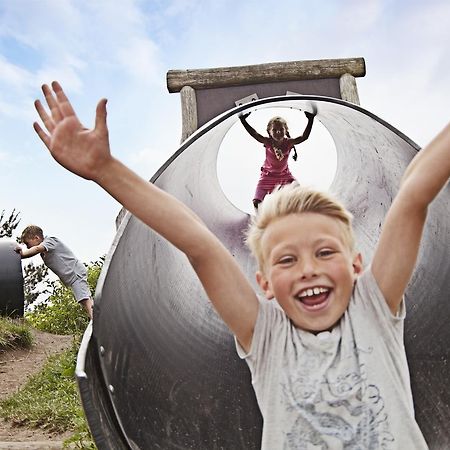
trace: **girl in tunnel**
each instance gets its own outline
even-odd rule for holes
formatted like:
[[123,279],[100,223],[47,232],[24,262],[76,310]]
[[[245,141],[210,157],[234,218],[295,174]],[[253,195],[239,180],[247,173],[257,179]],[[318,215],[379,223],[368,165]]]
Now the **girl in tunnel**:
[[253,201],[254,208],[257,210],[258,206],[267,194],[271,193],[277,185],[283,185],[292,183],[295,179],[289,170],[288,161],[289,154],[293,149],[293,160],[297,161],[297,154],[295,146],[308,139],[311,132],[315,114],[305,111],[308,122],[303,132],[303,134],[295,138],[291,138],[289,132],[286,120],[279,116],[271,118],[267,125],[267,129],[268,137],[263,136],[250,126],[246,120],[250,113],[243,114],[239,116],[242,124],[248,133],[256,140],[264,145],[266,154],[257,186]]

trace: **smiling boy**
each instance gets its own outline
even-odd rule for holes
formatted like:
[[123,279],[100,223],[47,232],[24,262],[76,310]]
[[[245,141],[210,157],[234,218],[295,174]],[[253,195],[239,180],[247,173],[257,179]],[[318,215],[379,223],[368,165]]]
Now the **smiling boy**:
[[[295,326],[313,332],[327,330],[334,326],[346,310],[357,274],[361,272],[361,255],[355,253],[349,215],[342,207],[339,218],[323,214],[319,205],[316,213],[310,205],[311,212],[301,212],[298,206],[289,208],[283,215],[273,219],[263,234],[255,238],[253,230],[265,219],[266,211],[272,203],[286,195],[278,193],[271,198],[265,209],[254,222],[249,235],[248,243],[254,254],[260,254],[260,270],[257,274],[257,280],[268,299],[276,298]],[[324,202],[328,207],[333,202],[317,192],[297,189],[292,192],[292,201],[299,202],[304,195],[305,201],[315,199],[317,203]],[[262,248],[259,252],[254,248],[258,245]],[[336,213],[340,207],[336,202]]]
[[247,242],[260,263],[257,279],[267,299],[277,301],[261,302],[250,346],[245,347],[237,342],[238,354],[247,361],[252,374],[253,385],[264,420],[263,448],[354,448],[369,449],[426,448],[426,444],[415,421],[407,362],[403,344],[404,307],[394,313],[390,310],[369,266],[363,273],[361,257],[355,248],[350,215],[340,203],[327,194],[292,185],[267,196],[249,230]]
[[262,443],[263,449],[426,449],[427,445],[415,420],[407,362],[403,342],[403,322],[405,314],[403,295],[414,268],[429,205],[450,178],[450,124],[416,156],[406,171],[399,191],[389,211],[371,264],[363,272],[361,258],[354,247],[350,214],[337,202],[326,195],[291,185],[265,198],[248,232],[248,242],[259,263],[257,279],[267,299],[259,299],[231,254],[194,213],[178,200],[144,180],[111,155],[106,122],[106,99],[97,104],[95,128],[89,131],[81,124],[60,85],[54,81],[51,88],[44,84],[43,91],[50,113],[37,100],[35,106],[47,132],[35,122],[35,130],[54,158],[67,169],[100,185],[128,210],[186,254],[214,307],[235,336],[239,354],[246,359],[252,374],[252,381],[264,420]]

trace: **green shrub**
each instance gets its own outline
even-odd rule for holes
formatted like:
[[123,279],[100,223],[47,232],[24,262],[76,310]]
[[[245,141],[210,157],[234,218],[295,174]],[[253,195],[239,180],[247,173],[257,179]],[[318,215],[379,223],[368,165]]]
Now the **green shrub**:
[[66,335],[81,334],[87,326],[89,320],[82,307],[76,301],[73,296],[71,289],[59,284],[54,290],[53,294],[49,298],[47,302],[39,304],[32,310],[25,313],[26,319],[36,328],[43,331],[55,334]]
[[17,227],[20,222],[20,213],[13,209],[8,218],[6,218],[4,209],[0,214],[0,237],[12,237],[13,232]]
[[19,347],[26,348],[30,348],[33,342],[33,337],[29,326],[24,321],[19,319],[13,320],[14,319],[0,317],[0,351]]
[[[77,303],[73,296],[72,290],[57,282],[54,287],[52,295],[43,302],[35,306],[29,311],[25,312],[26,319],[36,328],[40,330],[55,334],[74,335],[78,335],[84,332],[88,324],[89,320],[82,306]],[[92,293],[94,293],[99,275],[103,264],[104,258],[100,258],[100,260],[92,263],[87,267],[88,273],[88,281]]]

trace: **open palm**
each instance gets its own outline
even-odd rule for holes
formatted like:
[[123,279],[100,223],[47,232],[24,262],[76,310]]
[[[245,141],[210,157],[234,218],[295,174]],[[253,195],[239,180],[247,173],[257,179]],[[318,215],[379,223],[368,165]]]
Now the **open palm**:
[[42,88],[49,110],[48,114],[39,100],[35,100],[35,107],[47,131],[44,131],[38,123],[33,124],[35,130],[56,161],[70,171],[86,179],[95,180],[99,175],[99,168],[104,167],[107,160],[111,158],[106,121],[106,99],[101,99],[97,106],[96,113],[95,128],[91,130],[84,127],[79,120],[70,102],[58,82],[54,81],[51,88],[44,84]]

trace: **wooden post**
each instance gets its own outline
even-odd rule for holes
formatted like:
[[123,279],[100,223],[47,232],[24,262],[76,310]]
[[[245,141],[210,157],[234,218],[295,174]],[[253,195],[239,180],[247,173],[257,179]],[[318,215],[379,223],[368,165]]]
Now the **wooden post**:
[[351,74],[347,73],[341,76],[339,80],[340,84],[341,98],[346,101],[359,105],[360,104],[359,99],[356,82],[355,78]]
[[198,127],[197,108],[196,94],[194,89],[191,87],[186,85],[181,88],[180,93],[181,102],[182,124],[182,131],[181,142],[187,139],[192,133],[196,131]]

